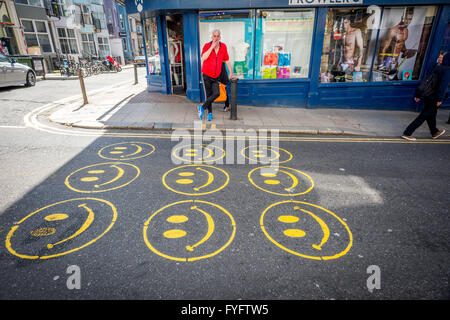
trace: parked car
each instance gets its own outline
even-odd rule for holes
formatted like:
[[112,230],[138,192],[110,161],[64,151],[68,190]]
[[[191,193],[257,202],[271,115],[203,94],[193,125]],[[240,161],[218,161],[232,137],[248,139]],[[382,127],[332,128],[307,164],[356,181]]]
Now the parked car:
[[134,58],[133,63],[133,64],[145,66],[146,63],[145,56],[138,56]]
[[18,85],[25,84],[27,87],[36,85],[36,75],[33,69],[28,66],[18,63],[14,58],[10,58],[4,55],[0,54],[0,87]]

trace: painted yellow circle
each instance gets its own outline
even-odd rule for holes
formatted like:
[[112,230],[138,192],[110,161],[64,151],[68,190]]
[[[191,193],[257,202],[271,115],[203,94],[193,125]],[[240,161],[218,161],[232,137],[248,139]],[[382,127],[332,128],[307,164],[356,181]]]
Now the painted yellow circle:
[[[168,171],[163,175],[162,180],[163,185],[168,189],[174,192],[185,195],[204,195],[213,193],[218,191],[224,188],[229,182],[229,176],[226,171],[216,167],[208,165],[200,164],[194,164],[190,165],[185,165],[174,168]],[[195,173],[184,170],[187,169],[195,170],[195,168],[201,168],[206,171],[210,173],[214,178],[217,173],[225,175],[225,182],[222,184],[215,187],[211,190],[204,192],[199,190],[208,183],[208,181],[198,188],[192,192],[185,192],[177,189],[174,185],[170,186],[167,182],[167,176],[177,170],[182,170],[179,175],[181,176],[185,176],[189,173],[193,173],[190,175],[191,179],[177,179],[175,182],[181,185],[189,185],[194,183],[193,176],[195,176]],[[215,183],[213,181],[211,184]]]
[[[118,160],[122,161],[131,160],[142,158],[147,156],[151,154],[155,151],[155,147],[151,144],[144,142],[120,142],[122,143],[117,143],[109,145],[103,148],[98,151],[98,155],[102,158],[110,160]],[[133,152],[128,154],[121,150],[128,150],[129,146],[133,146],[133,149],[137,150]],[[144,146],[150,150],[144,151],[143,147]]]
[[[263,232],[268,239],[274,244],[278,247],[287,252],[300,257],[316,260],[330,260],[339,258],[347,254],[352,246],[353,242],[353,237],[351,232],[349,228],[345,222],[334,213],[320,206],[313,204],[299,201],[291,200],[286,200],[288,201],[283,201],[272,204],[263,211],[260,218],[260,226]],[[349,240],[347,245],[344,250],[333,255],[323,256],[318,256],[308,255],[291,249],[283,245],[274,239],[270,234],[270,228],[265,227],[264,220],[266,215],[269,210],[279,205],[285,204],[288,203],[297,204],[309,206],[320,210],[330,215],[342,225],[345,229],[348,234]],[[303,230],[291,228],[283,231],[284,235],[288,237],[297,238],[303,238],[306,234]],[[280,216],[278,220],[287,223],[296,222],[291,219],[296,217],[292,216]]]
[[[305,194],[311,191],[314,187],[314,182],[312,178],[307,174],[296,169],[280,166],[262,166],[254,169],[249,172],[248,178],[252,185],[261,190],[273,194],[283,196],[295,196]],[[297,173],[302,176],[306,177],[310,184],[308,188],[301,192],[293,193],[289,193],[287,190],[285,193],[281,193],[268,190],[261,186],[255,183],[252,177],[253,174],[257,174],[263,168],[270,168],[287,170],[291,170]],[[268,185],[282,185],[276,182],[278,181],[274,179],[268,179],[263,182]],[[274,177],[277,175],[270,173],[264,173],[260,176],[269,177]]]
[[[212,163],[221,159],[225,157],[225,150],[219,147],[213,145],[191,144],[185,144],[187,145],[182,145],[172,150],[172,156],[186,163]],[[179,151],[184,151],[188,157],[179,156]],[[217,157],[215,154],[210,159],[210,154],[214,154],[216,149],[219,153]],[[203,157],[203,154],[206,150],[209,154],[205,157]],[[196,159],[197,154],[202,156]],[[191,158],[194,157],[194,159]]]
[[[58,257],[75,252],[92,244],[105,235],[113,226],[117,218],[117,210],[113,204],[106,200],[95,198],[76,198],[58,202],[39,209],[31,213],[15,224],[8,233],[6,238],[5,245],[8,251],[12,254],[23,259],[48,259]],[[85,202],[87,201],[93,201],[106,204],[111,210],[112,214],[112,218],[111,222],[102,233],[82,245],[63,252],[47,255],[38,256],[36,255],[23,254],[16,251],[12,246],[11,240],[14,236],[15,232],[20,228],[21,224],[25,222],[30,218],[35,215],[54,206],[66,203],[75,202]],[[48,236],[54,233],[57,230],[53,228],[40,228],[33,231],[33,236]],[[54,248],[54,245],[47,245],[47,248]],[[59,213],[59,217],[63,217]],[[45,216],[49,218],[49,215]]]
[[[140,174],[140,169],[135,165],[123,162],[108,162],[106,163],[101,163],[87,166],[79,169],[71,173],[65,180],[65,184],[70,190],[81,193],[97,193],[114,190],[126,186],[135,180]],[[97,183],[93,185],[89,185],[89,187],[85,189],[81,189],[72,185],[71,182],[72,177],[76,176],[80,171],[87,175],[90,174],[103,174],[106,170],[88,170],[91,168],[101,167],[103,166],[115,167],[115,170],[119,171],[115,178],[109,180],[101,184]],[[97,177],[82,177],[79,181],[86,182],[96,182],[101,179],[85,179],[88,178],[99,178]],[[121,176],[130,171],[134,172],[133,173],[131,179],[128,173],[125,177]],[[99,188],[107,185],[112,185],[112,187]],[[115,182],[120,180],[120,184]]]
[[[149,218],[144,224],[143,231],[143,237],[146,244],[151,251],[160,256],[169,260],[189,262],[210,258],[218,254],[228,247],[233,240],[236,232],[236,225],[233,217],[227,210],[220,206],[216,204],[209,202],[198,200],[185,200],[183,201],[179,201],[165,206],[153,213]],[[226,243],[216,250],[210,253],[199,256],[189,257],[191,258],[181,257],[177,257],[168,255],[160,251],[153,246],[150,241],[148,237],[148,233],[149,225],[153,218],[165,210],[173,206],[184,203],[188,203],[197,205],[200,204],[206,204],[214,207],[218,209],[226,215],[230,221],[232,228],[231,234]],[[163,236],[169,239],[172,238],[178,238],[183,237],[187,234],[184,230],[176,229],[171,229],[163,233]],[[187,246],[186,249],[192,251],[192,247]],[[179,219],[178,217],[173,220]],[[168,218],[175,217],[172,216]]]
[[[279,164],[288,162],[294,157],[291,153],[284,149],[277,147],[255,145],[257,146],[250,146],[246,147],[241,150],[241,155],[247,159],[252,161],[256,161],[258,163],[268,163],[275,162]],[[275,156],[270,158],[265,161],[261,160],[261,158],[265,156],[261,154],[263,152],[260,149],[266,149],[266,153],[270,152],[275,154]],[[247,149],[248,149],[250,153],[253,148],[257,148],[258,150],[253,151],[255,152],[255,153],[254,157],[245,155]],[[286,160],[280,161],[279,160],[280,156],[281,158],[281,153],[285,153],[288,157]]]
[[48,236],[53,234],[57,231],[56,230],[55,228],[40,228],[35,230],[34,230],[30,232],[31,235],[35,237],[39,237]]
[[167,238],[179,238],[183,237],[187,234],[186,231],[177,229],[172,229],[174,230],[169,230],[163,233],[163,236]]

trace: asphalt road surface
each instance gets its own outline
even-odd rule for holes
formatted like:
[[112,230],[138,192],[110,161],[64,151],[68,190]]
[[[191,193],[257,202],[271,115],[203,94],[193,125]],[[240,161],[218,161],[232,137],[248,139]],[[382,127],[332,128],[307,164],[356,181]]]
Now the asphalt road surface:
[[[450,196],[450,145],[446,139],[413,144],[397,139],[372,139],[321,137],[282,137],[277,147],[269,141],[229,140],[200,141],[173,140],[168,133],[116,132],[112,136],[76,135],[81,130],[71,131],[72,135],[43,132],[25,126],[20,117],[33,108],[32,102],[21,106],[16,115],[10,103],[3,112],[4,126],[0,127],[0,162],[3,173],[0,178],[3,191],[0,198],[0,299],[62,299],[243,300],[442,299],[449,300],[450,232],[449,200]],[[261,162],[266,157],[278,158],[280,163],[276,170],[265,167]],[[202,153],[204,163],[192,163]],[[46,97],[36,105],[44,104],[53,98]],[[253,148],[268,143],[268,148]]]

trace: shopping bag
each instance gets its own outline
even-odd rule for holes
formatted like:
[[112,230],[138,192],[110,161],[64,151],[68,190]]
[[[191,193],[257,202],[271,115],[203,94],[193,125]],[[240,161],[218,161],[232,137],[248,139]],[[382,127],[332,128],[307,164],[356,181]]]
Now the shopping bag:
[[218,97],[213,101],[216,102],[225,102],[227,98],[226,85],[222,83],[219,82],[219,87],[220,93],[219,97]]

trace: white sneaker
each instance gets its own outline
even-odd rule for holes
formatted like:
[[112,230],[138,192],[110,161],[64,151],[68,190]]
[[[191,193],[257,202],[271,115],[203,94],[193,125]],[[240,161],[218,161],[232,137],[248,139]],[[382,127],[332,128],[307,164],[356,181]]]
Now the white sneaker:
[[416,138],[412,136],[402,135],[401,137],[404,139],[411,141],[416,141]]

